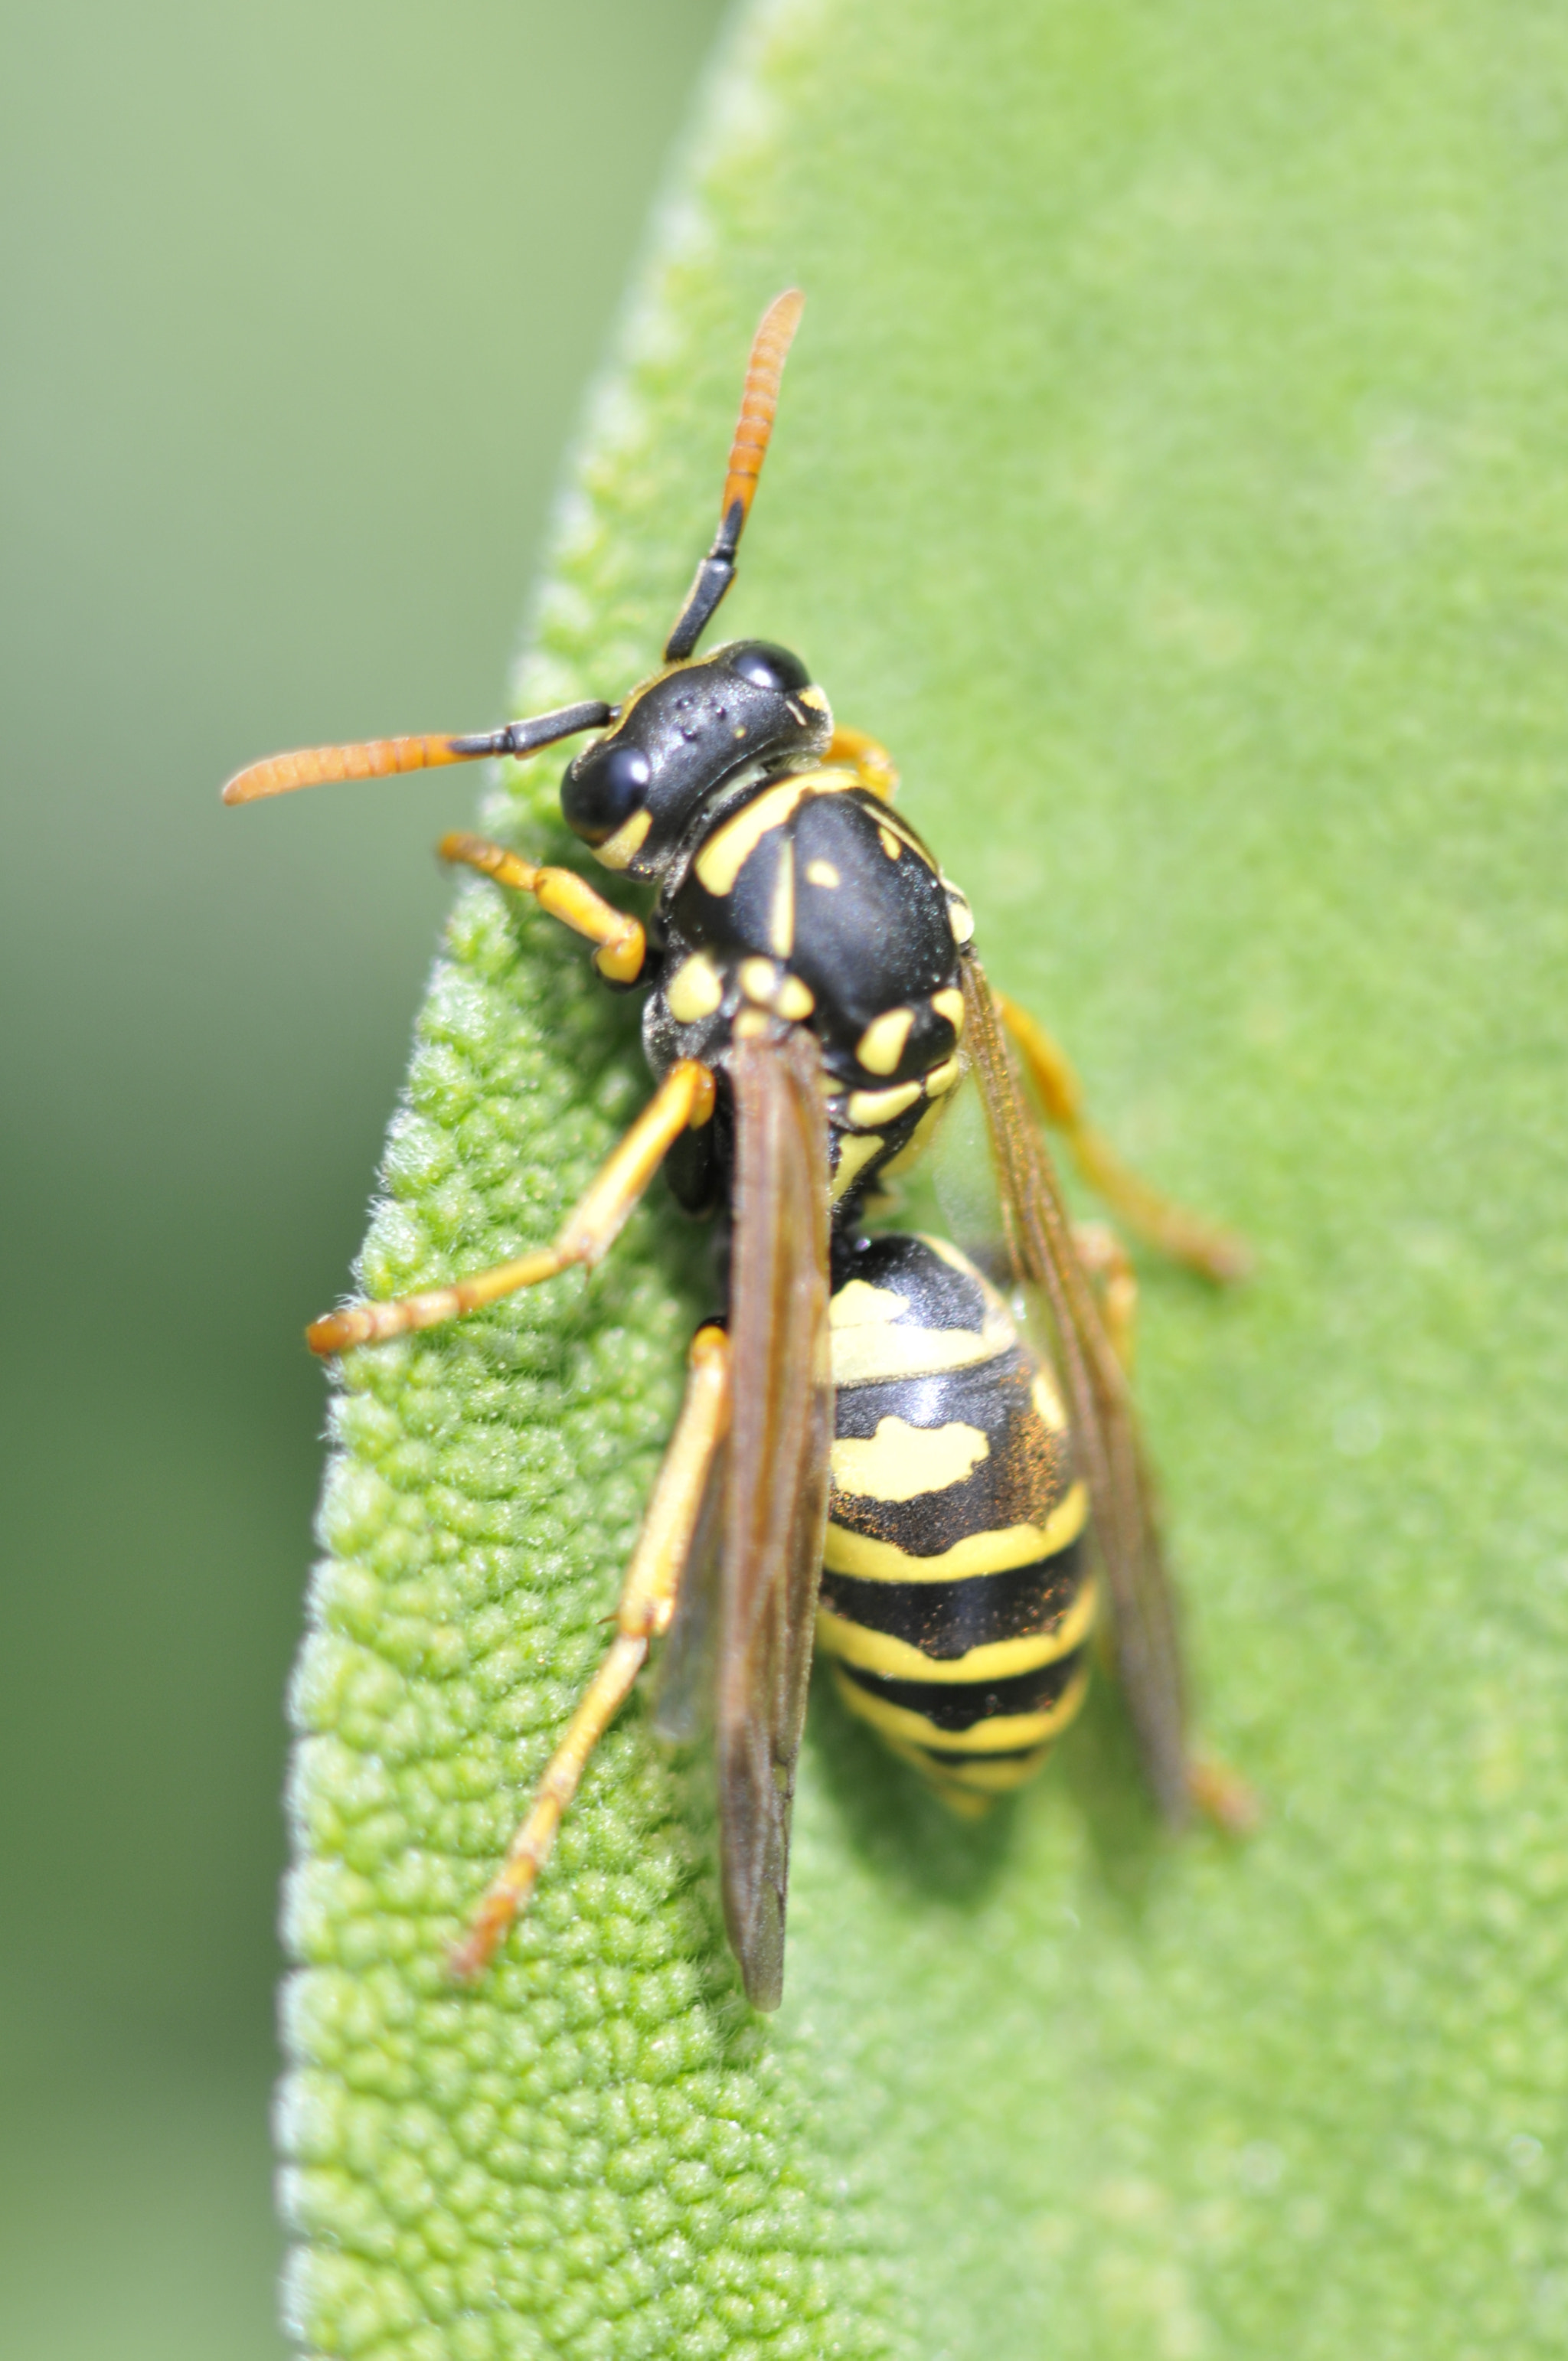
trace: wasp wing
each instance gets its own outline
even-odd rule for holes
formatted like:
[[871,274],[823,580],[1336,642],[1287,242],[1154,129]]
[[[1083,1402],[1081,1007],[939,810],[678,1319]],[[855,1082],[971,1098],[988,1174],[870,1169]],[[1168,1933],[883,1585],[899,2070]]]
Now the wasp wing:
[[807,1034],[736,1043],[730,1065],[736,1137],[730,1301],[732,1407],[724,1516],[716,1715],[723,1896],[727,1924],[751,2002],[773,2009],[781,1999],[791,1803],[808,1684],[826,1520],[833,1403],[828,1343],[828,1181],[826,1126],[816,1044]]
[[962,960],[967,1044],[990,1130],[1009,1243],[1023,1276],[1044,1293],[1057,1331],[1080,1468],[1089,1487],[1093,1520],[1112,1606],[1115,1660],[1146,1776],[1163,1816],[1178,1824],[1186,1817],[1190,1799],[1185,1689],[1177,1600],[1160,1543],[1150,1478],[1141,1450],[1125,1375],[1107,1338],[1047,1151],[1023,1100],[989,985],[978,961],[970,953]]
[[672,1743],[687,1745],[710,1734],[717,1656],[720,1557],[729,1445],[721,1443],[714,1455],[691,1544],[680,1578],[674,1618],[664,1642],[652,1726],[656,1736]]

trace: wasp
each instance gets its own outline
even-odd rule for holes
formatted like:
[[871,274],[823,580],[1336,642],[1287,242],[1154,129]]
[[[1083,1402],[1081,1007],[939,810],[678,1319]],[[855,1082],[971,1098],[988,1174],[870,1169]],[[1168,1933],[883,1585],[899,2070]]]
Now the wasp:
[[[564,818],[606,869],[653,889],[646,920],[611,906],[584,877],[466,832],[444,838],[441,853],[526,896],[587,939],[605,982],[645,994],[641,1034],[657,1089],[551,1245],[442,1288],[330,1312],[306,1332],[323,1356],[442,1323],[603,1257],[660,1167],[686,1212],[718,1216],[723,1312],[695,1334],[683,1403],[624,1577],[612,1640],[455,1954],[454,1971],[477,1976],[532,1892],[594,1747],[663,1637],[668,1686],[710,1645],[724,1916],[750,2001],[767,2010],[782,1998],[791,1806],[814,1649],[828,1657],[843,1701],[959,1810],[977,1810],[1034,1773],[1082,1702],[1096,1626],[1107,1631],[1144,1770],[1160,1812],[1179,1823],[1198,1794],[1238,1817],[1234,1793],[1190,1758],[1179,1621],[1125,1373],[1131,1268],[1107,1233],[1076,1233],[1014,1062],[1014,1050],[1088,1180],[1141,1231],[1218,1280],[1241,1275],[1245,1252],[1128,1173],[1084,1116],[1073,1070],[1041,1027],[987,983],[968,903],[894,805],[897,772],[875,739],[835,721],[826,693],[794,653],[756,639],[695,653],[733,577],[804,297],[790,290],[769,306],[753,342],[714,537],[652,674],[614,705],[589,699],[477,735],[406,737],[288,753],[242,770],[223,791],[236,804],[320,783],[534,752],[591,731],[562,777]],[[868,1210],[930,1141],[967,1067],[983,1104],[1013,1276],[1045,1303],[1055,1354],[1044,1356],[989,1276],[945,1239],[868,1229]]]

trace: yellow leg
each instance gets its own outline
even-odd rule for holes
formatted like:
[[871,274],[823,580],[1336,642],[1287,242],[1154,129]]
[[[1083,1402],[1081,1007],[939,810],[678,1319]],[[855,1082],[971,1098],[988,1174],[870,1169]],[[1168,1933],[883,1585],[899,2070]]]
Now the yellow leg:
[[687,1127],[699,1128],[712,1117],[716,1088],[711,1071],[697,1060],[681,1060],[673,1066],[657,1093],[605,1163],[553,1245],[440,1289],[386,1302],[366,1303],[321,1318],[305,1331],[312,1350],[323,1356],[441,1323],[554,1276],[576,1264],[594,1264],[609,1250],[674,1139]]
[[1124,1164],[1104,1137],[1083,1118],[1081,1084],[1066,1055],[1035,1018],[1000,993],[995,997],[1003,1024],[1022,1057],[1047,1120],[1062,1131],[1083,1180],[1111,1204],[1130,1227],[1165,1253],[1219,1283],[1245,1279],[1253,1268],[1254,1257],[1245,1241],[1234,1234],[1212,1225],[1162,1195]]
[[593,962],[606,980],[625,985],[635,982],[641,972],[646,955],[646,936],[641,922],[609,905],[587,882],[570,870],[535,864],[488,840],[459,831],[444,837],[438,849],[443,859],[472,867],[510,889],[531,894],[546,912],[598,945]]
[[894,799],[899,783],[899,774],[884,746],[867,733],[840,724],[836,726],[824,760],[828,763],[844,764],[856,770],[863,785],[889,803]]
[[1098,1282],[1100,1310],[1110,1342],[1125,1374],[1132,1376],[1135,1355],[1137,1282],[1135,1268],[1117,1234],[1107,1223],[1092,1222],[1074,1225],[1074,1240],[1080,1259],[1091,1279]]
[[1237,1838],[1251,1836],[1262,1823],[1262,1808],[1253,1790],[1226,1765],[1212,1758],[1190,1760],[1188,1771],[1189,1790],[1195,1807],[1224,1834]]
[[515,1916],[526,1906],[592,1751],[629,1693],[648,1655],[650,1642],[668,1630],[717,1450],[728,1429],[730,1408],[729,1345],[723,1330],[706,1325],[693,1341],[684,1405],[641,1527],[615,1619],[617,1635],[540,1781],[534,1802],[449,1962],[455,1977],[470,1979],[483,1971]]

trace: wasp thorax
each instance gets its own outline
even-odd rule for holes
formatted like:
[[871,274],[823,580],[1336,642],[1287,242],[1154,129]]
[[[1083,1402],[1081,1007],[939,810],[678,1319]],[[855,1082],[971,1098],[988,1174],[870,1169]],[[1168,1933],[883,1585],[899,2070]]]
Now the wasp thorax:
[[829,704],[797,657],[771,642],[732,642],[707,658],[675,666],[636,689],[625,701],[615,727],[579,752],[564,775],[561,793],[565,820],[608,866],[642,879],[659,878],[716,794],[741,776],[760,778],[825,752],[833,730]]

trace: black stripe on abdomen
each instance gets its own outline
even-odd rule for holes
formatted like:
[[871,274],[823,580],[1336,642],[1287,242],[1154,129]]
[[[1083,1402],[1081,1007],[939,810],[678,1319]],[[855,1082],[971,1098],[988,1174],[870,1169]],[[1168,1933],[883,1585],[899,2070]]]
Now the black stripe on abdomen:
[[841,1677],[886,1704],[924,1718],[937,1731],[956,1736],[986,1719],[1041,1713],[1056,1703],[1069,1687],[1084,1660],[1081,1647],[1041,1667],[1017,1675],[968,1684],[942,1684],[888,1677],[846,1663],[837,1666]]
[[1048,1557],[1001,1573],[934,1583],[866,1580],[828,1569],[821,1578],[820,1605],[848,1622],[901,1640],[938,1661],[951,1661],[979,1646],[1051,1631],[1072,1606],[1082,1586],[1084,1544],[1081,1537]]

